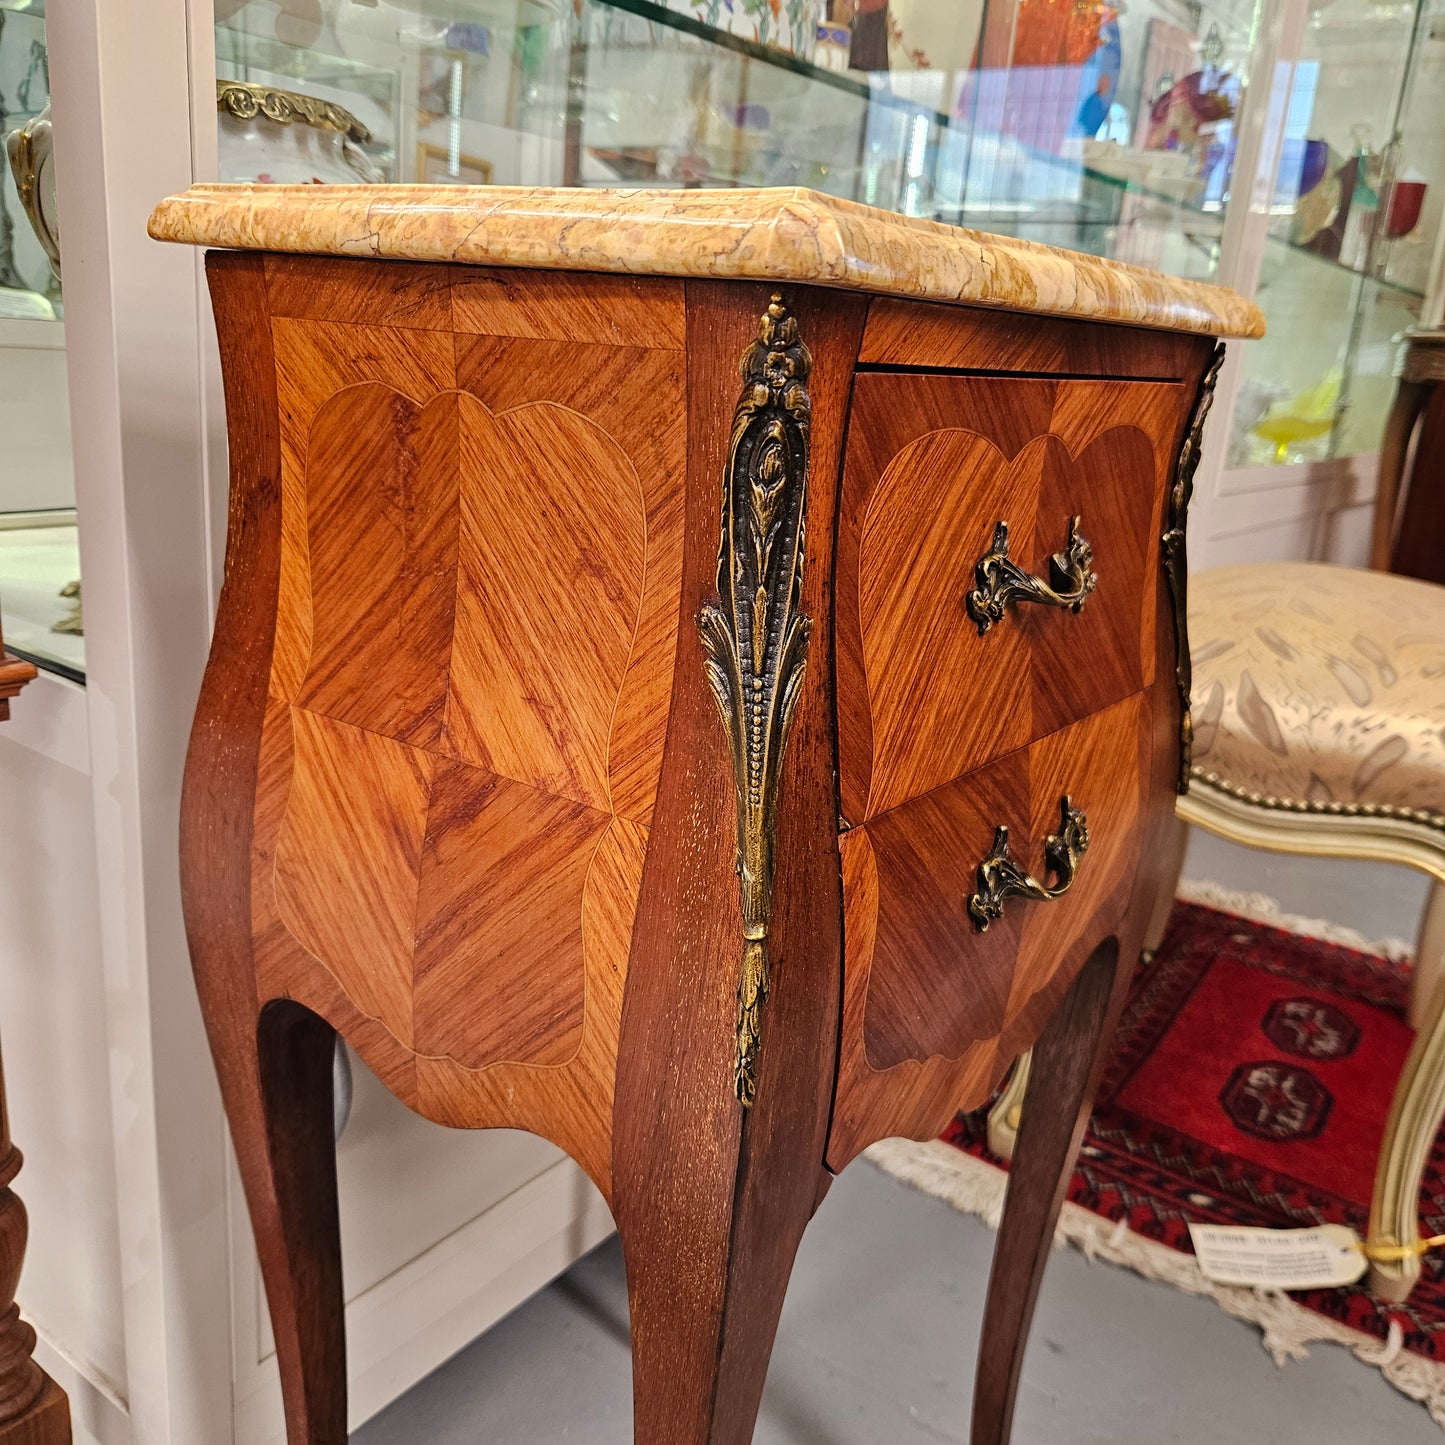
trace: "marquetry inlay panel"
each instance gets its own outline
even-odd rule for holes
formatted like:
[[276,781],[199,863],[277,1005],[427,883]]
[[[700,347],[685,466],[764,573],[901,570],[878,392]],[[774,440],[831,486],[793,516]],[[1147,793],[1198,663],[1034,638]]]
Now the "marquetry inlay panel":
[[[355,1026],[360,1051],[412,1105],[456,1123],[486,1123],[494,1101],[559,1088],[575,1097],[542,1125],[605,1183],[617,1033],[647,830],[658,783],[677,630],[682,518],[681,451],[674,419],[683,406],[680,358],[668,348],[603,346],[589,339],[606,326],[593,315],[584,340],[470,334],[528,301],[528,286],[467,286],[455,331],[442,329],[441,291],[422,277],[367,292],[370,315],[425,325],[353,325],[311,317],[275,318],[281,457],[281,575],[258,783],[252,895],[258,974],[263,993],[298,998],[341,1026]],[[282,262],[272,284],[286,305],[290,265]],[[531,329],[558,331],[556,300]],[[681,316],[655,333],[675,343]],[[641,384],[635,403],[623,404],[625,386]]]
[[[1168,384],[882,375],[859,377],[844,480],[839,547],[838,618],[840,783],[843,817],[859,823],[1134,692],[1151,682],[1158,522],[1170,426],[1179,405],[1179,388]],[[965,608],[978,560],[989,550],[997,522],[1007,522],[1010,556],[1031,573],[1047,576],[1050,556],[1064,549],[1074,517],[1093,551],[1098,584],[1077,613],[1016,604],[983,636]]]

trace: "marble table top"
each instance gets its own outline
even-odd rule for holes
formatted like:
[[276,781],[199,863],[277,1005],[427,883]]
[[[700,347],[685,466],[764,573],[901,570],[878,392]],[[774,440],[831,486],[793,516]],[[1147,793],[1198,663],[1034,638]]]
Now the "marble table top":
[[512,186],[370,185],[293,186],[201,184],[159,203],[149,222],[155,239],[220,248],[660,276],[699,277],[817,285],[898,297],[1228,337],[1262,336],[1264,320],[1256,305],[1225,288],[1173,278],[1123,263],[889,212],[800,188],[710,190],[525,188]]

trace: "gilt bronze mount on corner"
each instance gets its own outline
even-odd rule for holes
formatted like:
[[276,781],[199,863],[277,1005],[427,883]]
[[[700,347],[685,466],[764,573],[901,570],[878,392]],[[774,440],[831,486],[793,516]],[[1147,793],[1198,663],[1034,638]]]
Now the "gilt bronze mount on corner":
[[1212,405],[1215,386],[1226,352],[1222,342],[1217,342],[1210,362],[1202,376],[1190,423],[1177,460],[1175,476],[1168,498],[1168,525],[1161,539],[1162,561],[1169,587],[1176,640],[1176,686],[1180,709],[1180,765],[1175,786],[1180,794],[1188,793],[1192,762],[1193,733],[1191,704],[1192,668],[1188,636],[1187,605],[1187,518],[1195,477],[1200,461],[1204,426]]
[[1049,835],[1044,843],[1047,867],[1057,880],[1051,886],[1039,881],[1020,867],[1010,852],[1008,827],[1002,824],[997,828],[992,848],[977,869],[977,890],[968,900],[968,910],[976,931],[985,933],[991,922],[1002,918],[1007,897],[1017,896],[1041,900],[1055,899],[1066,893],[1075,878],[1081,860],[1089,845],[1087,819],[1066,794],[1061,800],[1061,825],[1058,833]]
[[1009,602],[1025,602],[1079,612],[1097,584],[1092,548],[1080,531],[1080,517],[1071,518],[1064,549],[1050,557],[1048,581],[1030,574],[1013,561],[1009,554],[1008,523],[1004,519],[997,522],[990,548],[975,565],[976,588],[965,599],[968,613],[982,636],[1003,619]]
[[705,604],[697,620],[706,657],[706,672],[730,743],[737,803],[738,864],[743,918],[743,954],[739,981],[734,1087],[745,1108],[754,1103],[761,1011],[769,989],[768,933],[771,911],[777,792],[781,761],[804,674],[811,622],[800,610],[811,415],[811,402],[806,386],[813,363],[781,296],[774,295],[742,360],[743,387],[735,411],[723,489],[722,531],[717,578],[720,602]]

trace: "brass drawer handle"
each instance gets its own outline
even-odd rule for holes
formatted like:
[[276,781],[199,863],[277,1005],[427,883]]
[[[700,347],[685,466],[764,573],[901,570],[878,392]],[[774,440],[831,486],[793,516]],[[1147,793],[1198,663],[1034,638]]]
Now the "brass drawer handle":
[[1038,881],[1020,867],[1010,855],[1008,827],[1001,825],[997,828],[992,849],[977,868],[977,891],[968,899],[968,911],[978,932],[985,932],[991,922],[1002,917],[1006,898],[1016,896],[1045,900],[1061,897],[1072,884],[1081,860],[1090,843],[1086,815],[1072,806],[1069,795],[1061,798],[1061,826],[1058,833],[1049,835],[1044,843],[1047,868],[1057,878],[1052,887]]
[[1010,558],[1008,548],[1008,522],[1000,520],[996,525],[991,548],[975,565],[976,588],[968,594],[965,605],[981,636],[1004,617],[1006,605],[1012,600],[1079,611],[1097,584],[1092,547],[1079,531],[1081,518],[1071,518],[1064,550],[1050,557],[1048,582],[1024,571]]

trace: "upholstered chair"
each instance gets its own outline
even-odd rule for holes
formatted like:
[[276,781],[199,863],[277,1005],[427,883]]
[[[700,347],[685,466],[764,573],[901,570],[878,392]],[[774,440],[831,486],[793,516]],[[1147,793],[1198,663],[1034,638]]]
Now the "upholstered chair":
[[[1419,929],[1411,986],[1410,1022],[1417,1031],[1384,1128],[1369,1221],[1370,1244],[1407,1246],[1418,1238],[1418,1194],[1426,1157],[1445,1115],[1445,587],[1379,572],[1305,563],[1240,565],[1207,571],[1190,578],[1188,614],[1192,661],[1193,753],[1188,792],[1177,801],[1178,819],[1233,841],[1285,853],[1390,862],[1416,868],[1433,880]],[[989,1140],[995,1152],[1010,1156],[1027,1082],[1026,1057],[989,1114]],[[1403,1300],[1420,1274],[1419,1257],[1372,1263],[1370,1287],[1388,1299]],[[1155,940],[1161,934],[1173,891],[1156,914]]]

